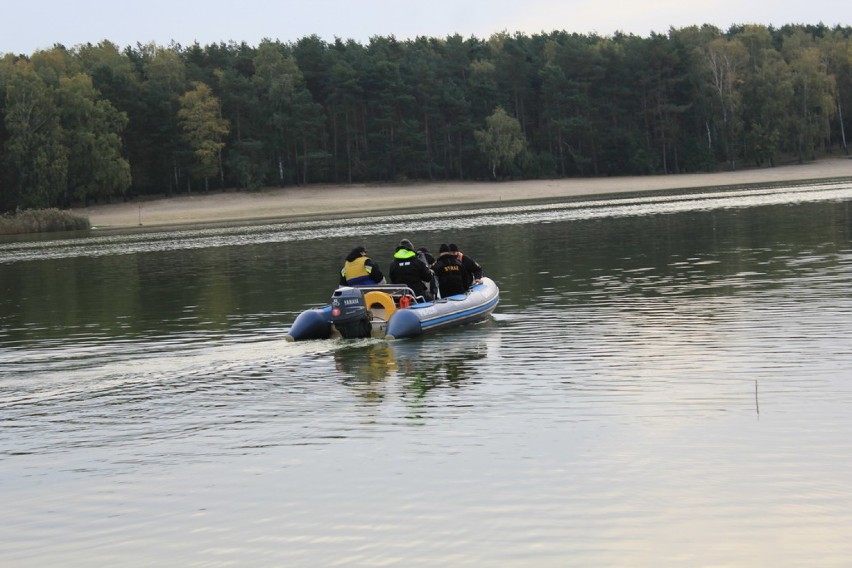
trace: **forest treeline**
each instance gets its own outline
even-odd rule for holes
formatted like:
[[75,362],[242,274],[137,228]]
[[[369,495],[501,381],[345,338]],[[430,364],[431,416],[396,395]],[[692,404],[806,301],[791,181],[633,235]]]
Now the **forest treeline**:
[[781,160],[809,160],[826,151],[845,151],[852,104],[852,28],[792,25],[776,28],[754,25],[736,26],[726,31],[707,25],[670,30],[667,34],[596,36],[557,31],[535,35],[498,33],[487,39],[455,36],[400,41],[392,37],[374,37],[366,44],[308,36],[291,43],[266,40],[255,46],[234,42],[200,46],[141,44],[123,49],[109,42],[43,50],[27,55],[4,54],[0,62],[0,211],[59,206],[131,196],[228,188],[255,189],[265,185],[511,178],[521,179],[696,172],[747,165],[770,166]]

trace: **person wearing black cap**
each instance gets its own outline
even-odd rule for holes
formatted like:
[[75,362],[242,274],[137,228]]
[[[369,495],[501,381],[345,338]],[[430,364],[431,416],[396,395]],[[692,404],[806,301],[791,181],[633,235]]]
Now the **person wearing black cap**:
[[425,301],[432,301],[432,295],[427,291],[425,283],[431,282],[432,274],[430,269],[418,256],[412,243],[407,239],[403,239],[396,248],[389,270],[390,283],[407,285],[414,292],[415,296],[422,296]]
[[472,258],[462,253],[456,244],[452,243],[448,245],[450,252],[454,253],[458,259],[465,267],[471,277],[471,281],[466,284],[469,286],[481,282],[483,271],[481,265]]
[[439,250],[439,255],[432,268],[437,277],[440,295],[441,298],[446,298],[453,295],[466,293],[468,287],[467,283],[472,279],[463,265],[449,248],[448,244],[441,244]]
[[345,263],[341,273],[339,284],[343,286],[363,286],[384,283],[384,276],[378,266],[368,257],[367,252],[364,246],[355,246],[345,259]]

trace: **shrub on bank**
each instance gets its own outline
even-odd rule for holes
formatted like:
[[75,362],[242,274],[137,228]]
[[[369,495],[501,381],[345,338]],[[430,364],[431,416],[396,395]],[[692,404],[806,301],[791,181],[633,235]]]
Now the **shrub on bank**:
[[45,232],[72,231],[89,229],[91,226],[89,218],[58,209],[53,209],[27,210],[15,213],[0,215],[0,234],[15,234]]

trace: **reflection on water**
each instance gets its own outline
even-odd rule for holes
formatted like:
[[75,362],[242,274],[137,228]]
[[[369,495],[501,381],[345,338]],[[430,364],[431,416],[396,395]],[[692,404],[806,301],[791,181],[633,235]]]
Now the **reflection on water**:
[[[411,341],[343,340],[290,343],[282,340],[291,321],[306,306],[327,302],[341,259],[352,243],[346,228],[321,238],[292,238],[301,227],[234,230],[158,236],[91,237],[80,251],[67,242],[1,246],[0,336],[0,556],[2,566],[183,565],[476,565],[523,566],[844,565],[850,556],[852,407],[852,227],[845,187],[803,186],[781,191],[672,196],[470,212],[435,228],[418,216],[404,219],[405,235],[419,245],[454,240],[476,257],[501,287],[501,302],[492,321]],[[362,234],[384,267],[402,231],[377,222]]]
[[431,390],[438,388],[460,388],[476,374],[477,363],[487,356],[487,345],[478,338],[490,324],[482,324],[465,330],[464,341],[457,344],[447,343],[445,336],[407,341],[386,342],[381,340],[366,340],[335,351],[334,356],[337,371],[345,377],[344,384],[350,387],[367,401],[382,402],[389,396],[399,393],[405,398],[415,402],[424,399]]

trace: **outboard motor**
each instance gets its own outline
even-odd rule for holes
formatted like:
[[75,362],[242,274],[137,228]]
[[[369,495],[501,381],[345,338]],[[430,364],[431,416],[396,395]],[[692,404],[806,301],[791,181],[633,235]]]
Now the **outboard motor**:
[[331,319],[333,324],[343,337],[347,339],[371,337],[372,327],[371,320],[362,291],[357,288],[343,287],[336,290],[333,294],[331,304]]

